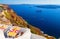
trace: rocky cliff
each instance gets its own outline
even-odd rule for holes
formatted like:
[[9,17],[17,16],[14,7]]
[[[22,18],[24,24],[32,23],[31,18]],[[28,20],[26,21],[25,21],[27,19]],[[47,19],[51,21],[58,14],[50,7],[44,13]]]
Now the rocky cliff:
[[[15,25],[19,25],[17,26],[23,27],[30,28],[32,33],[33,33],[44,36],[45,37],[49,39],[54,39],[54,37],[52,36],[47,35],[41,32],[41,30],[29,24],[20,16],[19,16],[11,9],[6,5],[2,4],[0,4],[0,17],[4,17],[3,16],[7,18],[9,21],[6,23],[8,24],[8,22],[12,24]],[[1,14],[1,12],[2,12],[2,13]],[[1,20],[0,19],[0,21],[1,21]]]

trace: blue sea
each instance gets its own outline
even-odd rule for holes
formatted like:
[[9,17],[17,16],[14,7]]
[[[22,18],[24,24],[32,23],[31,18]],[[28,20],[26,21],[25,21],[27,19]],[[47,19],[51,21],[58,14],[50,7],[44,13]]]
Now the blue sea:
[[13,9],[17,14],[18,15],[22,17],[24,19],[30,24],[34,26],[39,28],[40,29],[46,34],[57,37],[57,38],[60,37],[60,6],[58,5],[41,5],[27,4],[22,4],[18,5],[9,5],[9,7]]

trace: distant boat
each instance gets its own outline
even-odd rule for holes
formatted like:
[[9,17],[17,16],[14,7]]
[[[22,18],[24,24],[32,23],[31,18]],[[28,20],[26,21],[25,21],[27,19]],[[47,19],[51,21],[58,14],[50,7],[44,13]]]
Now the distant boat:
[[36,10],[37,13],[41,13],[43,11],[41,10]]

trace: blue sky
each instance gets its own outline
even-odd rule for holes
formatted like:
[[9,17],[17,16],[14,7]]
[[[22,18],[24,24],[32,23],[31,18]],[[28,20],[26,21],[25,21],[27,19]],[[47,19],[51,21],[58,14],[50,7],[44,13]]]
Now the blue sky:
[[0,3],[5,4],[56,4],[60,5],[60,0],[0,0]]

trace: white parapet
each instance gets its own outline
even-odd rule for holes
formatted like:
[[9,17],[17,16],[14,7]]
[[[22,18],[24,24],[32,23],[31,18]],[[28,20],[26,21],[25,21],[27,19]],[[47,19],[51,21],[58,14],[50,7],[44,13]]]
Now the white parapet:
[[48,39],[46,37],[34,34],[32,34],[31,37],[31,39]]
[[5,38],[4,34],[2,30],[0,30],[0,39],[5,39]]

